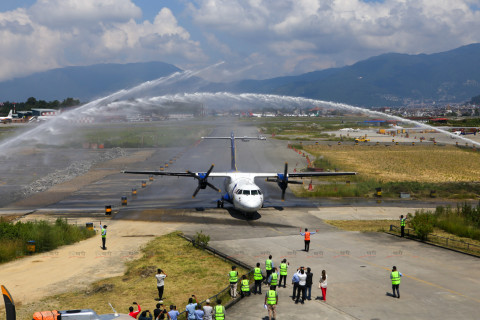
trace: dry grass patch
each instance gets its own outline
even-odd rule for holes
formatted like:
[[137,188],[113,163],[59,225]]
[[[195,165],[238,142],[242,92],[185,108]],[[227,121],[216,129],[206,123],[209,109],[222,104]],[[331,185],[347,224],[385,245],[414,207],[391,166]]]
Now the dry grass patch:
[[325,222],[338,228],[343,230],[350,231],[373,232],[381,232],[389,230],[391,224],[399,223],[397,220],[324,220]]
[[410,181],[435,183],[454,182],[472,182],[477,181],[480,174],[480,153],[465,150],[452,146],[392,146],[388,147],[380,146],[348,146],[344,145],[331,147],[320,145],[316,146],[306,145],[305,150],[317,156],[322,156],[344,170],[358,171],[364,179],[375,179],[384,182]]
[[[158,297],[155,275],[159,267],[168,275],[165,281],[164,301],[165,305],[175,304],[180,312],[184,310],[189,298],[192,294],[196,294],[199,302],[219,292],[228,285],[228,278],[227,274],[231,269],[231,263],[222,260],[202,250],[196,249],[187,241],[179,237],[176,232],[155,239],[148,243],[142,251],[144,257],[127,263],[127,272],[122,276],[114,277],[96,282],[87,289],[82,291],[71,292],[47,298],[38,303],[25,305],[18,309],[18,319],[23,320],[31,319],[32,314],[36,311],[49,310],[62,310],[86,308],[94,309],[98,314],[111,313],[112,311],[108,304],[110,301],[119,313],[128,313],[128,308],[134,300],[139,303],[143,309],[153,311],[157,302],[153,299]],[[237,268],[240,275],[245,274],[246,270]],[[104,263],[109,263],[107,258]]]

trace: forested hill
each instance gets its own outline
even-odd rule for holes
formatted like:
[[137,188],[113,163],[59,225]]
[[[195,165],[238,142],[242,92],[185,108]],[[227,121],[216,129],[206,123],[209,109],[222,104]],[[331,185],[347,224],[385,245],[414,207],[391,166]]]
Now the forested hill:
[[254,80],[247,80],[225,84],[213,84],[204,89],[216,91],[225,91],[263,93],[271,93],[340,102],[362,106],[403,105],[413,100],[427,102],[461,102],[470,100],[472,96],[480,95],[480,44],[472,44],[449,51],[440,53],[412,55],[391,53],[373,57],[345,67],[312,72],[296,76],[276,78],[258,81]]
[[[427,103],[465,102],[480,94],[480,44],[472,44],[449,51],[440,53],[412,55],[391,53],[373,57],[345,67],[314,71],[301,75],[260,80],[245,80],[228,83],[210,83],[195,76],[173,86],[157,87],[155,93],[160,94],[188,91],[221,91],[277,94],[340,102],[367,107],[404,105],[412,102]],[[132,87],[146,81],[156,79],[181,70],[174,66],[160,62],[116,64],[106,64],[83,67],[70,67],[52,70],[0,83],[0,101],[26,101],[30,96],[41,100],[61,100],[71,96],[84,102],[94,98],[104,96],[121,89]]]

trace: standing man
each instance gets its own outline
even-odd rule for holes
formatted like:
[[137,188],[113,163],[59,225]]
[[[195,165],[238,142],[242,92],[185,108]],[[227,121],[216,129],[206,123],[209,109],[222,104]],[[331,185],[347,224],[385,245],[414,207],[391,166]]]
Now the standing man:
[[404,237],[404,231],[406,224],[406,217],[405,219],[403,215],[401,215],[400,218],[401,233],[401,237]]
[[[197,304],[197,299],[195,295],[191,295],[193,296],[189,298],[189,302],[187,306],[186,307],[186,319],[191,320],[196,320],[195,311]],[[195,302],[192,301],[196,300],[195,301]]]
[[[398,273],[396,266],[393,266],[392,271],[390,277],[392,284],[393,297],[400,298],[399,289],[399,287],[401,280],[402,275],[399,271]],[[395,292],[396,290],[397,294],[396,296]]]
[[230,293],[232,298],[235,299],[237,294],[237,287],[238,277],[238,273],[236,270],[236,266],[232,266],[232,271],[230,271],[228,275],[229,275],[230,289]]
[[307,228],[305,228],[305,232],[304,233],[300,232],[301,235],[304,236],[305,250],[307,252],[309,252],[310,238],[310,236],[316,233],[317,232],[309,232]]
[[278,274],[277,269],[278,268],[274,267],[272,272],[268,280],[269,286],[275,288],[272,290],[276,290],[276,288],[278,284],[279,275]]
[[222,302],[219,298],[217,301],[217,305],[215,306],[213,314],[214,316],[214,320],[224,320],[225,318],[225,310],[224,306],[221,305]]
[[289,263],[287,263],[286,259],[283,259],[281,264],[280,265],[280,276],[279,287],[281,287],[282,281],[283,279],[284,289],[286,286],[286,280],[288,272],[288,267]]
[[306,298],[307,300],[311,300],[311,292],[313,281],[313,274],[310,267],[307,267],[307,269],[306,276],[307,274],[306,283],[306,289],[305,287],[306,293]]
[[272,254],[271,256],[270,254],[268,259],[266,259],[265,263],[266,275],[266,279],[268,280],[272,272],[273,267],[274,267],[272,259]]
[[261,294],[261,286],[263,278],[262,272],[260,267],[260,263],[258,261],[254,270],[254,279],[255,283],[254,290],[254,294],[258,294],[257,293]]
[[298,289],[299,279],[298,272],[294,274],[292,278],[293,291],[292,296],[292,300],[295,300],[296,293]]
[[157,271],[156,278],[157,282],[157,286],[159,297],[159,301],[162,302],[163,295],[164,291],[164,280],[167,276],[166,273],[164,273],[162,269],[158,268]]
[[247,275],[243,275],[242,277],[241,284],[241,296],[242,298],[246,296],[250,296],[250,288],[249,281],[246,276]]
[[304,269],[302,268],[301,268],[299,273],[297,273],[299,278],[298,288],[295,303],[299,303],[300,293],[302,294],[302,298],[301,303],[304,304],[305,296],[306,280],[307,276]]
[[102,245],[102,249],[104,250],[108,249],[106,247],[106,243],[107,225],[103,225],[103,226],[102,228],[101,224],[100,222],[101,229]]
[[268,312],[269,320],[275,319],[276,317],[276,306],[278,303],[278,293],[272,288],[274,287],[270,287],[270,290],[266,292],[265,300],[264,304],[267,306]]

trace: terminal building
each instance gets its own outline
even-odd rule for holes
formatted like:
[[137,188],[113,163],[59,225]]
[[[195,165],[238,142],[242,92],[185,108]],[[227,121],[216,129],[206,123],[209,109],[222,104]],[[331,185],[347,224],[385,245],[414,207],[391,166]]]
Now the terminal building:
[[35,109],[31,109],[32,113],[32,116],[54,116],[58,115],[59,111],[54,109],[41,109],[37,108]]

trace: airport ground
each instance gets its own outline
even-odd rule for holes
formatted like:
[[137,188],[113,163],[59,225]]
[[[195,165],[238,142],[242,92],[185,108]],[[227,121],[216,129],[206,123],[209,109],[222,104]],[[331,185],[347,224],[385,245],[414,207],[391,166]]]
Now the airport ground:
[[[269,253],[276,264],[284,257],[290,262],[289,281],[297,266],[311,267],[314,274],[312,301],[295,305],[290,298],[292,287],[287,281],[287,288],[279,289],[278,319],[304,318],[353,319],[455,318],[476,319],[480,309],[480,300],[477,296],[480,276],[477,258],[385,234],[341,231],[324,223],[323,219],[390,219],[396,223],[399,215],[421,208],[436,206],[435,202],[407,201],[385,201],[379,204],[375,200],[297,199],[288,191],[286,203],[280,202],[280,191],[275,184],[259,183],[267,199],[266,206],[251,221],[231,209],[215,209],[216,193],[211,190],[200,192],[196,199],[189,199],[195,188],[194,180],[164,177],[149,181],[147,177],[120,174],[121,169],[154,170],[173,157],[179,157],[171,166],[171,170],[205,171],[214,160],[216,171],[228,170],[230,153],[228,143],[221,144],[204,141],[190,148],[168,148],[160,150],[129,150],[130,156],[98,164],[86,174],[21,202],[7,204],[2,210],[3,214],[30,213],[21,219],[68,217],[70,221],[82,224],[89,222],[109,224],[108,254],[100,249],[99,237],[61,248],[52,253],[37,255],[2,265],[0,277],[18,303],[38,302],[42,297],[64,291],[82,289],[97,279],[122,274],[125,260],[134,259],[139,250],[151,237],[179,230],[190,236],[201,230],[210,234],[212,246],[253,266],[258,261],[263,263]],[[304,158],[286,148],[287,141],[268,140],[262,141],[238,142],[237,161],[241,171],[280,172],[286,160],[292,168],[305,166]],[[266,312],[263,308],[263,295],[244,299],[227,311],[228,319],[265,319]],[[255,127],[235,123],[227,125],[216,125],[213,135],[228,135],[232,128],[240,135],[255,134]],[[391,290],[389,276],[393,264],[404,274],[400,288],[401,300],[387,295]],[[322,269],[327,271],[329,283],[326,303],[317,298],[321,295],[316,286]],[[303,240],[299,233],[300,229],[306,227],[319,232],[312,236],[311,252],[303,252]],[[104,218],[104,207],[110,203],[117,212],[112,218]],[[120,207],[120,196],[128,195],[128,206]],[[139,190],[135,199],[131,195],[131,188]],[[141,188],[141,180],[147,180],[147,188]],[[222,188],[220,179],[211,182]]]

